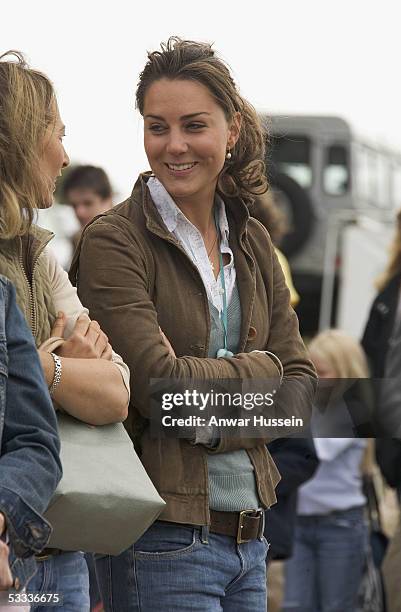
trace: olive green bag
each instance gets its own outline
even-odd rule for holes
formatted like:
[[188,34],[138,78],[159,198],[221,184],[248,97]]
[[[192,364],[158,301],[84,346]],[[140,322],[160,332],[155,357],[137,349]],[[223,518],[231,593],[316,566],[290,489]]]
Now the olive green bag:
[[99,426],[88,425],[66,414],[57,412],[61,447],[61,460],[63,468],[63,477],[45,514],[46,519],[51,523],[53,530],[48,546],[70,551],[79,550],[87,552],[116,555],[126,549],[138,539],[160,514],[165,504],[147,474],[122,423]]

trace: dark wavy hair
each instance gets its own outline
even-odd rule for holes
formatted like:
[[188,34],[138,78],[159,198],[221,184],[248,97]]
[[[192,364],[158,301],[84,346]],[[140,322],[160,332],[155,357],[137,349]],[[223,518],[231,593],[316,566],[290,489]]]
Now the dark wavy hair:
[[111,199],[113,193],[109,178],[106,173],[102,168],[90,165],[78,165],[70,167],[64,174],[65,177],[60,186],[60,194],[62,199],[68,203],[68,194],[71,190],[78,189],[88,189],[92,191],[102,199],[102,200]]
[[144,101],[146,93],[151,84],[163,78],[189,80],[196,81],[207,87],[215,100],[223,110],[227,121],[231,121],[235,113],[240,113],[242,119],[239,137],[235,146],[231,151],[232,157],[226,161],[219,178],[218,189],[226,196],[239,196],[248,200],[267,191],[264,160],[265,140],[261,124],[254,107],[241,96],[226,64],[214,52],[211,44],[183,40],[177,37],[170,37],[167,43],[161,43],[161,51],[148,52],[148,60],[140,75],[136,93],[136,105],[142,116],[144,109]]

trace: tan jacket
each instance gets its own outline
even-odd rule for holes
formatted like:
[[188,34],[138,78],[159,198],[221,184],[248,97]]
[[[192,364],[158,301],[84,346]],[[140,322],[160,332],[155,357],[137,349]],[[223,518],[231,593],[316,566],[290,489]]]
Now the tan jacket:
[[[275,362],[262,353],[250,353],[255,349],[272,351],[281,359],[288,388],[294,384],[300,403],[310,405],[314,393],[315,373],[299,335],[297,317],[289,305],[289,292],[266,230],[257,220],[251,219],[245,206],[240,200],[225,200],[230,230],[230,246],[234,254],[242,316],[239,354],[231,359],[207,358],[210,332],[209,304],[201,277],[181,246],[164,225],[146,187],[147,175],[141,175],[129,199],[96,219],[85,229],[73,261],[70,275],[73,282],[78,279],[78,292],[131,370],[131,402],[126,427],[141,452],[141,458],[156,487],[167,503],[162,519],[200,525],[209,523],[207,452],[221,453],[245,447],[254,467],[258,493],[264,508],[275,502],[274,489],[279,479],[279,474],[266,448],[264,438],[226,437],[223,431],[217,448],[208,452],[202,445],[193,446],[184,439],[150,438],[149,421],[151,414],[148,383],[150,378],[231,379],[280,378]],[[171,356],[161,340],[159,325],[170,341],[177,357]]]
[[28,235],[8,240],[0,240],[0,273],[10,279],[16,288],[17,302],[25,317],[34,337],[36,345],[40,346],[49,336],[56,317],[56,312],[52,295],[51,282],[47,272],[47,264],[44,260],[46,246],[53,237],[52,233],[33,224]]

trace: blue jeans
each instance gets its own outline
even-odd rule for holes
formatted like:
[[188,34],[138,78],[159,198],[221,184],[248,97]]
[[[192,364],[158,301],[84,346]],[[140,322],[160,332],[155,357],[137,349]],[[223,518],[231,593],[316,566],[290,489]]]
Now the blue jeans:
[[96,574],[95,570],[95,566],[93,556],[91,553],[85,553],[85,559],[87,564],[89,577],[89,584],[90,606],[91,609],[95,608],[101,601],[98,583]]
[[361,507],[319,516],[298,516],[295,535],[294,555],[286,562],[285,585],[285,593],[283,611],[288,612],[354,612],[356,598],[363,570],[364,553],[367,542],[367,529],[364,518],[363,508]]
[[149,612],[160,610],[167,612],[201,611],[206,612],[264,612],[266,608],[266,558],[268,547],[265,538],[238,545],[234,537],[208,533],[208,529],[157,521],[148,530],[132,547],[117,557],[96,557],[96,566],[105,612]]
[[38,593],[59,593],[62,600],[62,606],[43,606],[39,604],[31,606],[31,612],[76,612],[89,612],[90,608],[89,597],[89,585],[88,568],[83,553],[79,552],[66,552],[61,554],[52,556],[48,559],[38,562],[38,571],[28,584],[27,588],[27,592]]

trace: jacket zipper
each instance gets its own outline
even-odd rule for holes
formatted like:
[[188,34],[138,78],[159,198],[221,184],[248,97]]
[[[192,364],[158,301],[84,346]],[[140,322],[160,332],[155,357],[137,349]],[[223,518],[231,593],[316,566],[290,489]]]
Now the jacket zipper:
[[[37,333],[37,319],[36,306],[33,293],[33,289],[25,271],[23,260],[21,242],[20,244],[19,263],[28,289],[29,297],[29,305],[30,327],[33,335],[36,339]],[[33,279],[33,273],[32,276]]]
[[35,258],[33,263],[32,272],[32,284],[29,280],[25,270],[23,258],[22,241],[20,237],[19,244],[19,263],[28,289],[29,297],[29,303],[30,325],[32,334],[36,340],[38,332],[38,323],[37,310],[35,298],[35,284],[34,275],[38,259],[45,245],[40,249]]
[[25,271],[23,256],[22,239],[19,237],[19,263],[28,288],[30,311],[30,325],[32,334],[36,340],[38,333],[38,325],[37,308],[35,298],[35,278],[34,276],[37,262],[40,256],[50,241],[54,237],[54,233],[48,231],[48,235],[39,246],[34,255],[32,269],[32,284],[31,284]]

